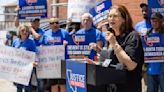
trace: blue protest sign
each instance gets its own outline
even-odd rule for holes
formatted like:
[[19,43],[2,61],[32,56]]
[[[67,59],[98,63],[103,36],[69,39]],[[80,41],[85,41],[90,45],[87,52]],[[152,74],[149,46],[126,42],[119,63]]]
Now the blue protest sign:
[[66,61],[66,88],[67,92],[85,92],[87,91],[86,84],[86,65],[85,63],[81,63],[73,61]]
[[18,15],[20,20],[21,19],[30,19],[39,18],[39,19],[43,18],[47,18],[47,0],[19,0],[19,7],[20,9]]
[[110,0],[104,0],[104,1],[100,3],[95,7],[90,10],[90,12],[93,16],[93,21],[94,25],[98,26],[97,27],[105,24],[109,24],[108,23],[107,19],[108,21],[107,17],[108,18],[109,9],[112,5],[112,1]]
[[90,59],[94,60],[95,56],[96,56],[96,52],[92,49],[89,47],[89,44],[92,42],[96,42],[96,38],[94,34],[93,35],[81,34],[75,34],[77,35],[73,34],[75,35],[70,35],[66,36],[66,40],[68,41],[68,44],[65,51],[66,51],[66,53],[65,58],[68,59],[72,59],[77,58],[75,59],[79,58],[77,59],[83,59],[84,57],[88,57]]
[[160,62],[164,62],[164,43],[162,42],[164,39],[164,34],[152,33],[154,34],[150,34],[152,35],[142,37],[143,48],[144,50],[144,55],[145,63]]
[[160,12],[163,16],[164,14],[164,0],[148,0],[148,5],[151,12],[151,13]]

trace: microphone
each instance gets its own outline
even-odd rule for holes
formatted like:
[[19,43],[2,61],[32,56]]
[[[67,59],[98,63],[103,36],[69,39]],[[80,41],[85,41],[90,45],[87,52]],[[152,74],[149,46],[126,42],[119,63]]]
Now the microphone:
[[[108,48],[109,42],[107,41],[105,41],[105,44],[101,52],[100,53],[100,62],[104,62],[106,59],[110,59],[110,56],[113,49],[112,48]],[[109,28],[108,26],[108,31],[112,32],[113,30],[111,25]]]
[[[107,28],[109,32],[113,32],[112,26],[110,26]],[[104,47],[107,48],[109,44],[108,41],[105,41],[105,43]]]
[[112,26],[109,26],[108,29],[109,32],[113,32],[113,30]]

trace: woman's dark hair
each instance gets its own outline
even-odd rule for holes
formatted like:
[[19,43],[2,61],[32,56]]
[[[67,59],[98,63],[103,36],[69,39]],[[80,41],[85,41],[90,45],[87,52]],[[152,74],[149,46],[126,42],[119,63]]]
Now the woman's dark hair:
[[[24,25],[21,25],[19,28],[18,37],[21,38],[20,31],[21,33],[22,29],[27,30],[25,31],[29,33],[28,34],[27,38],[28,38],[30,34],[30,30],[28,26]],[[23,27],[24,28],[22,28],[22,27]]]
[[125,21],[126,22],[122,23],[120,28],[121,34],[128,33],[129,33],[129,32],[134,30],[133,25],[132,19],[126,7],[122,5],[117,5],[115,6],[114,6],[110,9],[117,9],[118,11],[119,13],[120,11],[121,16]]

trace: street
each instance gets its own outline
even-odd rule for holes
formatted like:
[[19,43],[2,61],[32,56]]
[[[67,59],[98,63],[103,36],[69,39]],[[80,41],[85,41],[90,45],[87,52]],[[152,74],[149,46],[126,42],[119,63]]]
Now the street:
[[16,88],[13,84],[13,83],[3,79],[0,79],[0,92],[16,92]]

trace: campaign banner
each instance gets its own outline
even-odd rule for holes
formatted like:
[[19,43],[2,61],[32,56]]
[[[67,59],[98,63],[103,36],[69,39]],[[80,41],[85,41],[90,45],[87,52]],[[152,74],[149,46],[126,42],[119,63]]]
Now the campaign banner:
[[81,22],[81,17],[83,14],[84,13],[89,12],[89,10],[98,4],[100,0],[68,0],[68,4],[67,13],[68,14],[67,18],[72,20],[72,22]]
[[112,5],[112,1],[110,0],[104,0],[103,2],[99,3],[96,7],[92,8],[89,12],[93,15],[93,24],[97,26],[97,27],[101,27],[103,25],[108,24],[108,17],[109,9]]
[[160,12],[164,17],[164,0],[148,0],[148,6],[151,14],[156,12]]
[[144,57],[145,63],[160,62],[164,62],[164,43],[162,42],[164,39],[164,34],[152,33],[154,34],[150,34],[152,35],[142,37],[142,40],[144,52]]
[[0,46],[0,78],[8,80],[14,82],[25,85],[28,85],[31,77],[31,75],[33,68],[33,63],[35,60],[35,53],[33,52],[28,51],[20,49],[4,46]]
[[19,8],[20,8],[18,13],[19,19],[30,19],[39,18],[39,19],[43,18],[47,18],[47,0],[19,0]]
[[67,92],[87,92],[86,81],[86,63],[81,63],[74,61],[66,61],[66,88]]
[[[96,52],[92,49],[89,47],[89,44],[93,42],[96,43],[96,39],[95,35],[78,34],[72,34],[74,35],[70,35],[66,36],[67,42],[68,40],[68,45],[66,47],[66,52],[65,56],[66,54],[65,58],[68,59],[81,59],[88,58],[94,60],[96,56]],[[92,36],[92,40],[91,38]]]
[[37,56],[38,56],[38,65],[36,69],[37,71],[37,77],[41,79],[50,79],[61,78],[61,60],[64,60],[65,50],[65,49],[64,45],[58,45],[54,46],[46,46],[38,47],[39,53]]

